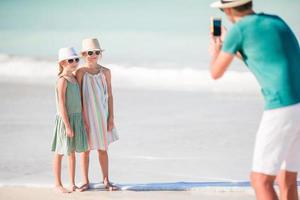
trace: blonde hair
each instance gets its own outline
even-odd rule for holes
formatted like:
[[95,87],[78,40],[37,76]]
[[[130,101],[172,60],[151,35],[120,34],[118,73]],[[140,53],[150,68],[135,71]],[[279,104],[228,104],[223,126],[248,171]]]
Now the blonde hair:
[[59,77],[62,73],[63,71],[63,67],[60,62],[58,68],[59,72],[58,75]]

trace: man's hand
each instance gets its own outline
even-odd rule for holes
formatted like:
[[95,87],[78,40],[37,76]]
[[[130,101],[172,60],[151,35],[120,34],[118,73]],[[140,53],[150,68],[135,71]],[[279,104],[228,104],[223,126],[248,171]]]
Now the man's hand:
[[223,40],[225,39],[227,32],[226,28],[222,26],[222,33],[221,37],[214,37],[211,32],[210,36],[211,40],[210,44],[209,51],[211,55],[211,70],[210,68],[212,78],[215,79],[219,79],[225,72],[229,66],[233,59],[234,55],[227,53],[221,51],[222,47]]
[[227,28],[223,26],[222,25],[221,32],[221,41],[223,42],[225,39],[227,32]]
[[223,26],[222,25],[222,29],[221,33],[222,33],[220,37],[217,37],[213,36],[213,33],[210,34],[210,43],[209,52],[212,57],[217,57],[217,56],[221,50],[223,42],[225,38],[227,33],[227,29]]
[[210,37],[211,38],[210,41],[209,51],[210,55],[214,58],[217,57],[222,47],[222,41],[220,37],[216,37],[211,34]]

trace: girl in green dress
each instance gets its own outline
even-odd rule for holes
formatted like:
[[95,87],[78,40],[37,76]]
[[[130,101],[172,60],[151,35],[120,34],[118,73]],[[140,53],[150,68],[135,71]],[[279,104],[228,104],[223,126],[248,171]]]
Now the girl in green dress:
[[[78,56],[73,48],[63,48],[59,50],[59,71],[56,89],[56,100],[57,110],[54,133],[52,144],[52,151],[55,152],[53,167],[54,167],[55,187],[59,192],[68,193],[75,191],[78,188],[75,184],[75,152],[85,152],[88,148],[87,135],[82,116],[82,112],[81,97],[78,83],[73,73],[77,68],[79,60]],[[68,155],[69,161],[70,190],[66,189],[61,182],[61,163],[63,155]]]

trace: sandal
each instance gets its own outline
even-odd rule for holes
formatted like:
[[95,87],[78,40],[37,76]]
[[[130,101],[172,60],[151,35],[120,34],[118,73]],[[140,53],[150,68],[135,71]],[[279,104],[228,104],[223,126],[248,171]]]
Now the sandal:
[[76,185],[72,185],[70,189],[73,193],[74,192],[79,189]]
[[89,183],[86,183],[82,185],[79,189],[80,192],[83,192],[89,189]]
[[109,191],[115,191],[119,190],[119,187],[115,186],[117,185],[114,185],[111,183],[107,181],[105,181],[106,183],[103,182],[103,184],[106,190]]

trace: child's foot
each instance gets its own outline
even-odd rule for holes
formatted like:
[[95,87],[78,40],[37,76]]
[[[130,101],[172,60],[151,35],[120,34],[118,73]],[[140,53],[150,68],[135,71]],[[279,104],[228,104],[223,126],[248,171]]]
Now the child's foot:
[[55,189],[57,192],[62,193],[70,193],[72,192],[68,190],[61,185],[57,186],[56,185]]
[[89,189],[89,183],[86,183],[82,185],[79,189],[80,193],[81,192],[85,191]]
[[115,191],[119,190],[119,188],[111,183],[112,182],[107,181],[103,181],[103,183],[105,187],[106,190],[109,191]]
[[71,191],[74,192],[79,189],[76,185],[72,185],[70,188]]

